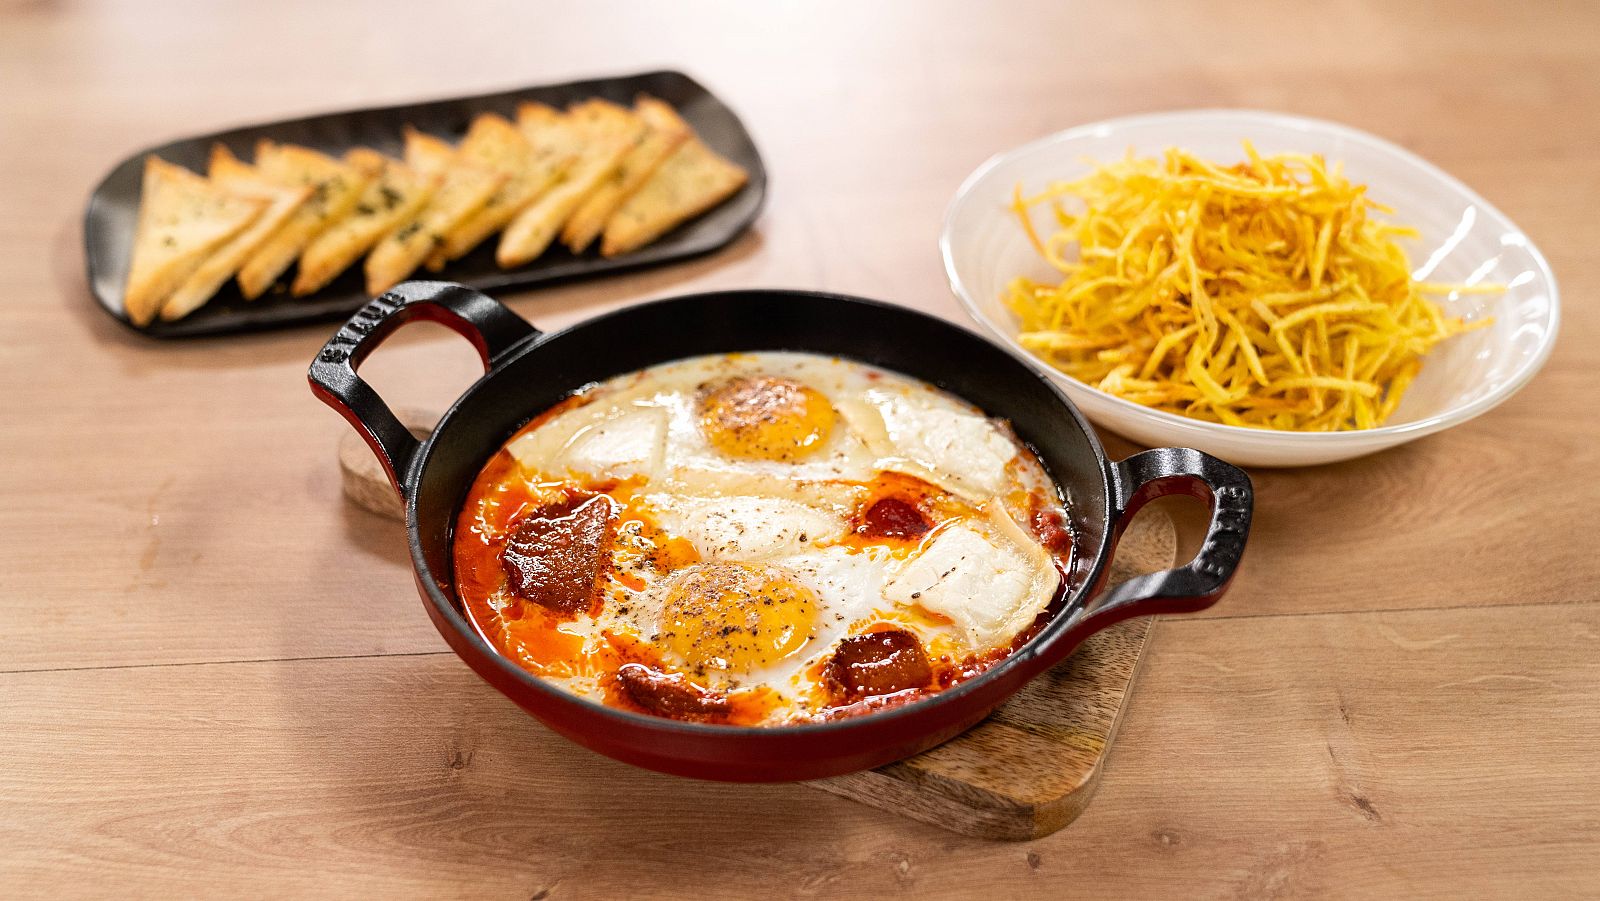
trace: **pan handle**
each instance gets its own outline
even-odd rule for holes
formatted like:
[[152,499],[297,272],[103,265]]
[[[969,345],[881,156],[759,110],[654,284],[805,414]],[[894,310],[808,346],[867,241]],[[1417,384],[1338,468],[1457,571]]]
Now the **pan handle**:
[[312,392],[351,423],[371,447],[402,499],[408,497],[407,471],[420,444],[373,389],[358,376],[357,367],[391,333],[406,323],[418,319],[442,323],[474,343],[489,372],[525,340],[541,332],[493,298],[459,284],[439,281],[409,281],[396,286],[359,309],[322,348],[307,373]]
[[1112,465],[1115,496],[1112,524],[1117,538],[1136,512],[1152,499],[1183,493],[1210,503],[1210,518],[1205,538],[1196,556],[1184,566],[1136,577],[1109,587],[1088,602],[1081,622],[1091,632],[1131,617],[1162,613],[1189,612],[1207,608],[1224,594],[1236,571],[1244,551],[1252,517],[1253,491],[1251,480],[1243,470],[1200,451],[1184,448],[1158,448],[1139,453]]

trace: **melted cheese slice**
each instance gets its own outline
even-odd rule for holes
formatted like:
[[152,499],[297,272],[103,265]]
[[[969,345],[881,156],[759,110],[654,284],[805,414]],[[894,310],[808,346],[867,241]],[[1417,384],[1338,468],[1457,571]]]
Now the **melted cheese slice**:
[[841,403],[840,410],[850,426],[880,455],[878,467],[914,475],[973,501],[981,501],[1002,491],[1006,483],[1006,466],[1018,453],[1017,445],[988,418],[947,405],[939,398],[878,389],[865,391],[861,401]]
[[661,466],[667,429],[667,412],[658,406],[640,401],[610,410],[586,406],[572,410],[509,444],[506,448],[524,468],[552,477],[583,476],[594,478],[622,478],[653,475]]
[[972,523],[960,522],[944,529],[885,583],[884,598],[904,606],[915,606],[948,619],[965,633],[969,649],[978,650],[1001,646],[1030,625],[1048,605],[1060,580],[1048,555],[1032,543],[1020,544],[1010,534],[1021,530],[1002,513]]

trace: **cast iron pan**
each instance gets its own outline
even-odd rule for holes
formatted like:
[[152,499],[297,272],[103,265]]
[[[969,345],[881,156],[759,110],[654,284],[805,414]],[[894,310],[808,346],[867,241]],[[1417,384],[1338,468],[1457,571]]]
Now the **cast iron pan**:
[[[845,296],[799,291],[732,291],[688,296],[634,306],[546,335],[499,303],[462,285],[411,281],[373,300],[327,342],[308,372],[313,392],[347,418],[366,438],[406,502],[408,540],[419,591],[431,617],[451,647],[486,680],[559,733],[617,759],[669,773],[734,781],[774,781],[819,778],[876,766],[929,748],[976,723],[1025,682],[1066,657],[1087,635],[1130,616],[1202,610],[1223,595],[1242,557],[1251,517],[1252,485],[1243,471],[1193,449],[1161,448],[1111,462],[1082,415],[1051,382],[995,344],[945,321],[892,305]],[[885,711],[828,723],[762,728],[685,723],[601,706],[547,685],[495,652],[464,618],[453,588],[451,541],[454,522],[465,494],[486,460],[526,421],[581,386],[655,364],[712,352],[809,351],[859,360],[930,382],[1010,421],[1019,437],[1033,447],[1067,498],[1078,554],[1049,623],[1023,647],[981,675],[928,699]],[[415,318],[442,322],[476,344],[487,373],[458,399],[425,441],[415,439],[355,371],[361,360],[397,327]],[[1101,583],[1117,537],[1136,509],[1155,497],[1177,493],[1193,495],[1212,507],[1208,531],[1198,556],[1183,566],[1105,588]]]
[[[84,236],[88,283],[105,312],[128,325],[122,300],[139,202],[142,167],[149,153],[203,174],[212,144],[221,141],[244,160],[252,160],[258,138],[300,144],[335,155],[362,144],[396,157],[402,153],[402,127],[408,123],[425,132],[458,142],[473,117],[487,110],[513,116],[518,102],[535,101],[558,107],[595,96],[628,105],[642,92],[671,103],[711,148],[749,171],[747,186],[717,208],[633,252],[607,260],[593,248],[575,256],[557,241],[545,254],[523,267],[505,271],[494,262],[494,237],[447,267],[445,275],[476,288],[515,288],[595,276],[695,257],[726,246],[752,223],[764,201],[767,177],[762,159],[746,129],[731,109],[689,76],[672,70],[525,88],[493,94],[343,112],[277,122],[192,137],[143,150],[122,161],[93,191],[85,217]],[[261,330],[346,317],[368,301],[359,262],[321,290],[302,299],[277,289],[254,302],[245,301],[231,279],[206,305],[178,322],[157,321],[138,332],[155,337],[181,337]],[[293,281],[293,266],[279,284]]]

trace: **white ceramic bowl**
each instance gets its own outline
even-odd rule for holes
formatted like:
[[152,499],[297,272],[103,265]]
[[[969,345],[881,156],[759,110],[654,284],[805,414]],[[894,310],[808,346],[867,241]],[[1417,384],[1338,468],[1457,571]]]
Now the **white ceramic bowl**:
[[[1333,462],[1382,450],[1451,427],[1488,411],[1520,389],[1544,363],[1554,345],[1559,321],[1558,289],[1546,261],[1527,236],[1494,207],[1439,168],[1390,143],[1351,128],[1311,119],[1253,111],[1207,110],[1120,118],[1070,129],[991,158],[964,182],[948,209],[940,245],[950,285],[972,315],[1002,343],[1052,377],[1093,421],[1144,445],[1189,445],[1243,466],[1297,466]],[[1494,325],[1445,341],[1425,358],[1423,369],[1393,416],[1381,428],[1333,433],[1288,433],[1228,426],[1185,418],[1119,399],[1053,369],[1016,344],[1017,321],[1001,300],[1006,284],[1018,275],[1059,281],[1059,276],[1034,251],[1008,205],[1018,182],[1027,193],[1089,171],[1093,161],[1112,161],[1128,151],[1153,156],[1170,146],[1181,146],[1204,157],[1227,161],[1242,158],[1241,139],[1250,139],[1261,153],[1301,151],[1344,161],[1347,176],[1369,186],[1369,196],[1396,209],[1392,220],[1417,227],[1422,238],[1406,242],[1418,280],[1466,284],[1497,283],[1509,286],[1505,294],[1454,294],[1441,300],[1450,314],[1472,319],[1494,316]],[[1040,233],[1049,231],[1048,211],[1038,210]]]

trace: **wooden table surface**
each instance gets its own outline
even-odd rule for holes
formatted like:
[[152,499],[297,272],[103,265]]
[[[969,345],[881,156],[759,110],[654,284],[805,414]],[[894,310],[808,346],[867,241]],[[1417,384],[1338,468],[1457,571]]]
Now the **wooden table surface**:
[[[528,898],[822,896],[1564,896],[1600,894],[1600,569],[1593,513],[1600,459],[1600,308],[1600,5],[1325,2],[1266,7],[1213,3],[558,5],[122,3],[0,2],[0,644],[0,896],[397,895]],[[970,840],[799,786],[708,785],[638,771],[572,746],[523,715],[446,651],[415,597],[398,526],[341,503],[333,451],[344,424],[308,394],[303,371],[329,329],[167,344],[140,339],[99,312],[85,290],[79,220],[90,187],[122,155],[168,138],[251,121],[659,67],[682,67],[742,113],[770,163],[771,202],[753,231],[724,253],[693,263],[507,298],[538,325],[560,326],[639,299],[708,288],[793,285],[878,296],[960,320],[934,248],[944,206],[961,179],[992,152],[1073,124],[1134,112],[1210,106],[1264,107],[1338,120],[1401,143],[1458,175],[1522,225],[1548,254],[1566,298],[1561,341],[1544,372],[1510,403],[1461,428],[1370,459],[1305,471],[1257,471],[1257,524],[1236,589],[1207,614],[1159,622],[1096,800],[1073,826],[1027,845]],[[440,407],[476,376],[467,344],[430,325],[391,341],[364,370],[393,402]]]

